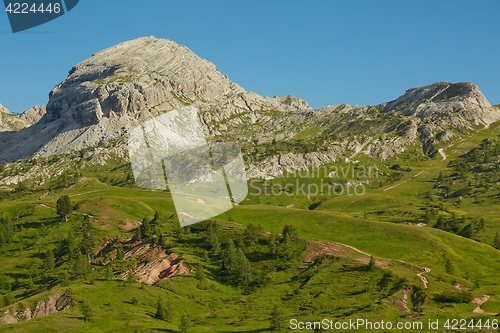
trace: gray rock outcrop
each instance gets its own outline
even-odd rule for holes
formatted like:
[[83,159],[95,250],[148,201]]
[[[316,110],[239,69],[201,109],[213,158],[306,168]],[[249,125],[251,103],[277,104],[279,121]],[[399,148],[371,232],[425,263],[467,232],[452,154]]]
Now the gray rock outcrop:
[[0,104],[0,132],[12,131],[16,131],[21,129],[27,126],[25,122],[21,119],[20,120],[19,115],[15,114],[11,114],[7,108]]
[[41,105],[37,105],[23,112],[19,117],[27,126],[29,126],[33,125],[39,121],[46,113],[46,106]]

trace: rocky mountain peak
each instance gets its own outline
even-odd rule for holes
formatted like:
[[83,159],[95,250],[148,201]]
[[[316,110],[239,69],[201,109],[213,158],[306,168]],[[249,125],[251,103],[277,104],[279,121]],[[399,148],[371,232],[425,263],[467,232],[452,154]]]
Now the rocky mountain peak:
[[[101,142],[122,137],[140,122],[168,111],[188,105],[195,105],[201,112],[202,123],[207,134],[215,135],[236,124],[248,121],[256,122],[262,119],[262,115],[256,113],[261,110],[272,110],[278,112],[294,111],[311,108],[305,101],[293,96],[270,98],[246,91],[223,74],[219,72],[214,64],[200,57],[184,46],[167,39],[160,39],[153,37],[145,37],[116,45],[96,53],[89,58],[74,66],[70,71],[68,77],[50,92],[46,110],[40,108],[29,111],[25,116],[29,123],[36,121],[35,125],[30,128],[0,139],[4,144],[1,160],[14,160],[27,157],[34,153],[39,156],[46,156],[75,152],[85,148],[97,146]],[[17,143],[7,145],[8,141]]]
[[[477,85],[468,82],[452,83],[445,81],[406,90],[405,94],[393,101],[387,104],[385,110],[395,110],[406,115],[418,115],[422,109],[431,109],[436,112],[441,112],[452,109],[456,111],[461,110],[465,105],[468,109],[472,104],[475,109],[485,110],[490,108],[491,105],[482,93]],[[486,124],[492,121],[485,119]],[[422,115],[428,115],[428,113],[422,113]]]
[[114,115],[135,117],[137,113],[146,109],[169,110],[197,100],[210,101],[230,93],[235,94],[245,92],[217,70],[214,64],[198,56],[186,47],[167,39],[159,39],[152,37],[146,37],[122,43],[99,52],[72,68],[68,77],[52,90],[47,108],[48,119],[71,118],[87,125],[96,124],[103,117],[110,117]]

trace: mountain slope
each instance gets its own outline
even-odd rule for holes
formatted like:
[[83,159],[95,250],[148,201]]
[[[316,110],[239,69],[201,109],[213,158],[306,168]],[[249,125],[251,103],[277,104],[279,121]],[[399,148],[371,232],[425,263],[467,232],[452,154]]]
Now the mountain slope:
[[[76,153],[84,149],[94,151],[112,139],[116,155],[127,160],[126,136],[132,128],[147,119],[185,105],[195,105],[199,110],[203,128],[210,140],[220,140],[238,143],[251,164],[248,169],[249,177],[276,177],[285,173],[343,160],[352,160],[361,153],[382,161],[415,147],[421,155],[433,156],[441,143],[460,138],[466,133],[483,128],[500,118],[500,110],[490,105],[477,86],[471,83],[438,82],[427,86],[409,89],[402,96],[391,102],[375,106],[336,105],[314,110],[304,101],[292,96],[263,97],[246,91],[217,70],[215,65],[195,54],[186,47],[169,40],[146,37],[122,43],[99,52],[72,68],[67,78],[51,91],[46,110],[31,111],[37,117],[28,117],[36,124],[19,132],[0,133],[0,162],[27,158],[32,155],[44,157],[60,154]],[[108,158],[106,153],[99,160]]]

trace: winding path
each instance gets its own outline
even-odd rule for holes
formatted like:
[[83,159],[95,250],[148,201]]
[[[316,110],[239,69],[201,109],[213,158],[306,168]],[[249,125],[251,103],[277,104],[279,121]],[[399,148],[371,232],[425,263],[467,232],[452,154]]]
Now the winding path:
[[446,160],[447,158],[446,152],[445,154],[443,147],[442,149],[441,147],[438,151],[438,153],[442,156],[443,160]]
[[[426,267],[422,267],[417,265],[400,260],[395,259],[394,261],[395,261],[416,267],[420,269],[420,271],[417,275],[422,281],[424,285],[424,288],[428,288],[429,284],[429,283],[428,279],[423,274],[431,272],[431,269]],[[346,247],[358,253],[371,257],[370,253],[365,252],[354,247],[349,245],[337,242],[330,242],[338,245]]]
[[417,276],[421,279],[424,284],[424,287],[427,288],[428,288],[429,282],[425,276],[422,274],[431,272],[431,269],[426,267],[423,267],[424,271],[417,274]]

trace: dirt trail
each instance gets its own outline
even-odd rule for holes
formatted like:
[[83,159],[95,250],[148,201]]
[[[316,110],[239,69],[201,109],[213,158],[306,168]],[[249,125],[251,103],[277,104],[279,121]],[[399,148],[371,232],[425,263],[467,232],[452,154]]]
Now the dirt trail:
[[[368,257],[372,257],[370,254],[354,247],[346,244],[336,242],[318,241],[312,241],[308,249],[308,253],[305,258],[307,261],[311,260],[313,256],[323,254],[331,254],[342,257],[348,257],[351,253],[345,250],[346,249],[353,251]],[[423,267],[417,265],[400,260],[395,259],[395,261],[418,268],[420,271],[417,275],[422,281],[425,288],[428,288],[429,282],[423,274],[431,272],[431,268]],[[389,267],[389,263],[390,259],[385,260],[376,260],[377,266],[384,268]]]
[[68,197],[74,197],[88,194],[98,192],[106,190],[104,189],[97,189],[99,190],[95,190],[82,193],[71,195]]
[[438,152],[442,157],[443,160],[446,160],[447,158],[446,152],[445,154],[443,147],[442,149],[441,147],[438,151]]
[[[443,148],[438,149],[438,153],[442,156],[443,160],[445,160],[447,159],[447,155],[444,151],[444,149],[447,149],[465,140],[465,138],[462,138],[456,142],[450,144]],[[470,137],[469,135],[468,137]]]
[[[384,191],[386,191],[396,187],[407,182],[406,180],[391,186],[383,190]],[[418,173],[411,177],[412,178],[418,177],[420,175],[426,171],[422,171]]]
[[38,199],[38,201],[39,201],[45,198],[49,193],[49,191],[47,191],[43,193]]
[[422,171],[417,174],[411,177],[413,178],[417,177],[425,172],[426,171]]
[[[40,206],[53,210],[57,210],[56,208],[48,206],[48,205],[41,203],[39,203]],[[93,217],[93,215],[84,213],[76,212],[72,211],[74,212],[71,213],[85,216]]]
[[382,191],[386,191],[396,187],[406,182],[407,181],[403,181],[403,182],[396,184],[385,189]]
[[352,246],[345,244],[334,242],[337,244],[348,248],[354,251],[367,256],[371,257],[371,255],[367,253]]
[[56,210],[56,209],[45,204],[41,203],[38,205],[42,205],[40,206],[50,209]]
[[417,274],[417,276],[421,279],[424,284],[424,287],[427,288],[428,288],[429,282],[425,276],[422,274],[431,272],[431,269],[429,268],[423,267],[424,271]]

